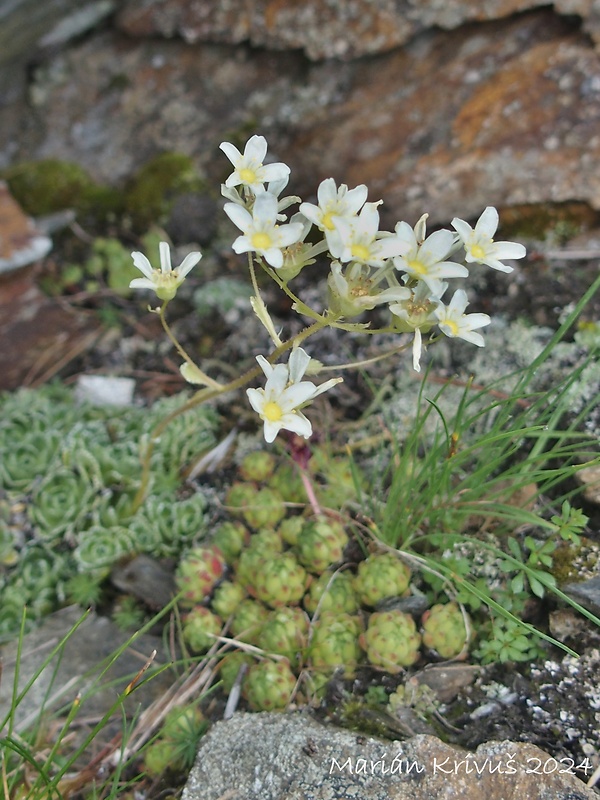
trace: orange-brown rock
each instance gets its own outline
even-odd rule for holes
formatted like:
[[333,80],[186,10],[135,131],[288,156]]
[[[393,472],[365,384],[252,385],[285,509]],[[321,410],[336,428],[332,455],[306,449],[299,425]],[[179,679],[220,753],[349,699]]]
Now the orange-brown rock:
[[69,312],[56,301],[44,296],[34,281],[34,265],[50,250],[50,240],[38,232],[34,225],[11,196],[5,184],[0,182],[0,342],[0,390],[13,389],[23,384],[32,385],[48,379],[89,345],[97,337],[98,325],[76,312]]
[[[190,43],[205,41],[236,43],[247,41],[253,45],[275,49],[303,49],[309,58],[316,60],[331,58],[351,59],[366,54],[384,52],[404,44],[416,35],[429,28],[454,29],[467,22],[501,19],[516,13],[549,4],[539,0],[484,0],[476,3],[471,0],[459,0],[410,2],[406,0],[306,0],[299,2],[293,0],[204,0],[200,3],[191,3],[186,0],[148,0],[141,4],[136,0],[126,0],[123,10],[117,16],[118,24],[129,34],[139,36],[163,35],[167,37],[178,36]],[[593,15],[592,0],[559,0],[554,4],[560,13],[580,15],[586,19]]]
[[[455,31],[424,31],[403,47],[350,62],[331,60],[311,64],[300,52],[287,53],[156,38],[140,41],[109,31],[73,47],[48,64],[47,74],[61,74],[61,80],[45,80],[42,72],[33,88],[37,103],[35,114],[23,121],[16,158],[55,157],[78,161],[98,179],[115,184],[159,152],[170,149],[191,154],[212,186],[225,179],[229,165],[217,148],[224,138],[240,144],[253,132],[263,133],[268,139],[272,158],[286,161],[293,167],[291,189],[308,199],[323,178],[331,176],[350,185],[368,183],[372,200],[383,198],[382,216],[386,226],[401,218],[413,221],[427,210],[433,222],[448,223],[454,215],[473,219],[488,205],[504,206],[580,201],[600,211],[600,58],[574,17],[568,20],[546,9],[491,22],[466,25]],[[155,4],[139,4],[150,13]]]

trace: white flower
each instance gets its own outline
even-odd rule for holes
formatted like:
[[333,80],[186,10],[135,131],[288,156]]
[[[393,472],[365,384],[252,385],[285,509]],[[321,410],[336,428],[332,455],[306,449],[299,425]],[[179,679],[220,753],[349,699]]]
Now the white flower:
[[264,422],[264,434],[266,442],[272,443],[281,429],[289,430],[304,438],[309,438],[312,433],[311,423],[298,409],[342,380],[341,378],[335,378],[327,381],[318,387],[311,382],[302,380],[310,362],[310,356],[301,348],[295,348],[291,354],[287,365],[282,364],[272,365],[262,356],[258,356],[257,360],[267,379],[264,389],[251,388],[246,390],[250,404]]
[[332,310],[347,318],[351,318],[371,309],[380,304],[397,302],[409,299],[413,294],[407,287],[393,286],[383,289],[378,288],[381,278],[385,277],[384,270],[378,270],[379,274],[372,277],[370,268],[355,262],[351,263],[343,275],[341,262],[333,261],[331,265],[331,273],[328,278],[329,300],[329,305]]
[[405,253],[393,259],[394,266],[399,270],[405,271],[410,278],[425,282],[434,295],[440,295],[440,288],[444,278],[463,277],[469,275],[466,267],[457,263],[445,260],[452,250],[455,235],[449,230],[439,230],[425,238],[425,222],[427,215],[423,215],[413,229],[407,222],[399,222],[395,228],[396,235],[405,245]]
[[464,312],[468,304],[467,293],[463,290],[457,290],[447,307],[441,302],[434,311],[440,330],[447,336],[451,338],[460,338],[480,347],[486,345],[482,335],[473,331],[477,329],[489,325],[491,320],[487,314],[477,313],[465,315]]
[[338,231],[334,223],[334,219],[346,219],[350,221],[356,215],[366,202],[368,192],[367,185],[361,184],[350,191],[344,183],[338,188],[333,178],[329,178],[322,181],[317,190],[317,205],[305,202],[300,205],[300,212],[323,232],[327,240],[329,249],[336,258],[341,253],[341,243]]
[[338,257],[344,263],[351,261],[376,267],[383,267],[386,259],[399,255],[405,251],[407,245],[394,235],[379,232],[379,213],[377,209],[378,203],[366,203],[359,214],[350,221],[346,218],[332,217],[333,222],[340,237],[341,245],[341,251]]
[[422,341],[422,334],[430,331],[437,321],[434,311],[441,302],[440,298],[447,288],[447,284],[442,282],[439,287],[439,293],[434,296],[425,282],[418,282],[411,293],[409,299],[389,305],[389,308],[395,318],[394,322],[397,329],[402,332],[414,332],[412,351],[413,361],[413,370],[420,372],[420,360],[423,346]]
[[253,207],[252,214],[246,209],[235,203],[226,203],[224,207],[225,212],[244,235],[238,237],[232,244],[233,249],[236,253],[255,252],[264,257],[268,264],[277,269],[282,267],[284,260],[282,249],[298,241],[302,235],[305,226],[300,222],[281,225],[277,222],[278,206],[277,197],[265,191],[257,195]]
[[496,243],[493,238],[498,226],[499,218],[497,210],[489,205],[483,212],[477,222],[474,229],[462,219],[454,218],[451,224],[455,229],[466,253],[466,261],[470,263],[474,262],[487,265],[497,270],[507,273],[513,272],[513,268],[502,263],[502,259],[516,259],[523,258],[526,254],[526,249],[522,244],[502,241]]
[[285,164],[280,162],[264,165],[263,162],[267,152],[267,142],[263,136],[255,135],[247,141],[243,155],[233,144],[226,142],[220,143],[220,148],[231,162],[235,168],[233,173],[226,179],[225,186],[229,188],[239,185],[246,186],[256,194],[264,190],[264,183],[268,181],[278,181],[289,176],[290,168]]
[[145,255],[136,251],[131,253],[135,267],[141,271],[145,277],[133,279],[129,284],[129,288],[141,288],[154,290],[160,299],[166,301],[171,300],[176,294],[178,288],[192,268],[201,260],[202,254],[196,251],[188,254],[178,268],[172,269],[169,246],[166,242],[159,242],[159,249],[161,269],[155,270]]

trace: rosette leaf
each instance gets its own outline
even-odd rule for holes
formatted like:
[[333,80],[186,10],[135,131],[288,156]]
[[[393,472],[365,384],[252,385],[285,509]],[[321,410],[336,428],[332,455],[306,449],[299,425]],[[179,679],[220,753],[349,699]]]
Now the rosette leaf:
[[94,573],[107,573],[116,562],[135,549],[135,545],[132,533],[129,529],[123,526],[116,526],[109,528],[105,528],[98,526],[93,526],[78,535],[79,543],[75,549],[73,555],[80,571],[90,571]]

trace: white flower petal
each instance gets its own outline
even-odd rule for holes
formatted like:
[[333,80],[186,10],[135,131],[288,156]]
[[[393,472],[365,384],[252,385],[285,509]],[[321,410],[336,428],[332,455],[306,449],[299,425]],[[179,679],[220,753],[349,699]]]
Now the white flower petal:
[[468,297],[465,291],[461,289],[456,290],[447,308],[452,315],[462,315],[464,312],[468,304]]
[[473,313],[466,316],[465,318],[469,328],[471,330],[487,326],[492,322],[490,316],[484,313]]
[[226,203],[224,206],[224,211],[230,219],[238,228],[244,232],[248,231],[253,226],[253,219],[251,214],[243,207],[235,203]]
[[287,223],[289,224],[279,226],[276,230],[276,236],[279,247],[286,247],[299,241],[301,238],[304,231],[304,225],[301,223]]
[[284,412],[288,412],[302,405],[310,400],[314,395],[316,388],[314,384],[308,381],[303,381],[296,384],[290,384],[283,390],[279,396],[278,403]]
[[467,222],[463,220],[458,218],[454,218],[451,223],[457,232],[463,242],[467,241],[473,233],[473,229]]
[[243,157],[240,151],[232,144],[228,142],[223,142],[218,146],[224,153],[233,165],[235,166],[241,161]]
[[264,422],[264,435],[266,443],[272,443],[283,426],[282,421],[275,422],[265,419]]
[[492,239],[497,229],[499,222],[499,216],[496,208],[488,205],[482,213],[475,226],[475,235],[482,238],[486,237]]
[[256,413],[260,415],[264,406],[265,402],[264,390],[262,389],[249,388],[245,390],[249,401],[253,409]]
[[239,254],[255,250],[250,239],[248,236],[243,235],[236,238],[232,244],[232,248],[235,253]]
[[135,267],[141,271],[147,278],[151,278],[153,271],[152,265],[144,254],[138,251],[130,253],[133,260]]
[[452,232],[448,230],[439,230],[431,234],[426,239],[420,249],[419,253],[422,258],[432,262],[443,261],[451,250],[454,239]]
[[505,241],[494,242],[493,254],[495,258],[500,260],[505,259],[518,259],[523,258],[526,254],[526,248],[522,245],[523,244]]
[[272,227],[276,225],[278,208],[277,197],[266,191],[259,194],[256,198],[253,209],[253,217],[255,225],[262,227]]
[[180,279],[184,279],[194,266],[200,261],[202,257],[202,253],[195,251],[190,253],[186,256],[181,264],[177,269],[177,273]]
[[268,380],[273,372],[274,368],[272,364],[262,355],[257,355],[256,359]]
[[283,393],[288,382],[288,369],[286,365],[282,364],[278,364],[272,367],[272,371],[268,378],[265,388],[265,395],[269,401],[273,400],[279,403],[279,398]]
[[155,283],[148,278],[135,278],[130,282],[129,287],[130,288],[150,289],[155,290]]
[[285,414],[282,418],[281,422],[284,428],[306,439],[310,438],[312,434],[312,426],[309,420],[300,412],[297,412],[292,414]]
[[[272,192],[271,182],[277,185],[282,184],[282,188],[287,184],[287,180],[291,170],[287,165],[281,162],[264,165],[260,170],[260,178],[262,182],[269,182],[269,194],[273,193]],[[278,192],[273,192],[274,197],[278,195]]]
[[264,251],[256,251],[261,253],[269,265],[276,269],[280,269],[283,265],[283,255],[280,249],[276,248],[270,248]]
[[310,362],[310,356],[300,347],[296,347],[291,352],[288,363],[290,381],[293,383],[297,383],[301,381]]
[[168,243],[160,241],[159,246],[159,250],[161,270],[164,275],[172,271],[172,268],[170,254],[170,249]]
[[354,215],[354,214],[358,213],[367,200],[368,192],[367,185],[361,184],[346,193],[344,200],[344,202],[347,213]]
[[258,135],[253,135],[246,143],[244,151],[244,159],[249,161],[252,160],[262,164],[266,155],[268,146],[265,137]]
[[337,189],[335,180],[331,177],[323,180],[320,184],[317,190],[317,196],[318,204],[322,210],[337,201]]

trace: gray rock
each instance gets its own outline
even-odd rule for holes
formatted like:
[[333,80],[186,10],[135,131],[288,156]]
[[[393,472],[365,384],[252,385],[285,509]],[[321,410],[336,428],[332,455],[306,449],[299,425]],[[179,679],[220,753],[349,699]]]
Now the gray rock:
[[[12,719],[16,732],[35,723],[42,713],[48,713],[73,703],[77,695],[81,695],[80,716],[99,719],[112,708],[119,695],[144,665],[154,649],[162,653],[161,639],[147,634],[139,635],[127,646],[132,634],[121,631],[110,619],[90,613],[71,636],[69,633],[83,617],[84,612],[77,606],[70,606],[47,617],[40,626],[25,636],[21,648],[21,656],[17,671],[18,643],[10,642],[0,649],[3,667],[0,688],[0,725],[10,711],[15,675],[18,674],[18,692],[31,683],[13,712]],[[172,681],[171,677],[163,673],[135,690],[122,702],[126,712],[132,714],[145,707],[162,694]],[[123,729],[122,707],[117,706],[112,720],[95,742],[100,745]],[[88,731],[87,724],[79,726],[77,736],[82,740]],[[109,667],[108,662],[121,645],[124,651]],[[64,644],[51,659],[52,651],[64,640]],[[156,667],[152,665],[146,675],[150,675]]]
[[116,185],[162,150],[178,151],[192,156],[200,173],[214,190],[228,175],[228,162],[217,148],[221,140],[234,138],[239,144],[255,130],[268,137],[270,158],[288,162],[292,168],[290,189],[310,201],[321,179],[330,176],[349,185],[367,183],[372,200],[383,198],[382,225],[389,228],[399,219],[414,221],[427,210],[431,222],[447,224],[454,216],[475,219],[487,204],[500,207],[580,201],[600,210],[600,121],[596,109],[600,84],[600,57],[587,38],[557,14],[545,10],[451,31],[425,31],[401,48],[356,62],[324,61],[310,65],[299,51],[281,53],[199,42],[191,46],[176,39],[132,39],[110,29],[69,47],[44,62],[29,89],[36,105],[23,111],[16,134],[0,123],[0,149],[16,148],[11,159],[60,158],[78,162],[97,180]]
[[128,406],[132,404],[135,385],[135,380],[130,378],[96,375],[80,375],[77,380],[75,395],[77,402],[88,402],[101,406]]
[[446,744],[432,736],[420,735],[403,742],[392,742],[368,738],[315,721],[307,711],[289,714],[240,714],[225,722],[217,723],[202,741],[196,762],[182,796],[182,800],[354,800],[467,800],[518,798],[533,800],[591,800],[598,796],[563,766],[534,745],[509,742],[491,742],[481,746],[472,754]]
[[600,615],[600,576],[583,581],[580,583],[573,583],[563,586],[562,589],[568,596],[575,600],[584,607],[596,615]]
[[0,5],[0,65],[13,61],[21,63],[25,57],[30,59],[38,47],[61,44],[73,37],[86,31],[112,12],[116,4],[114,0],[93,0],[83,3],[79,0],[14,0],[5,0]]

